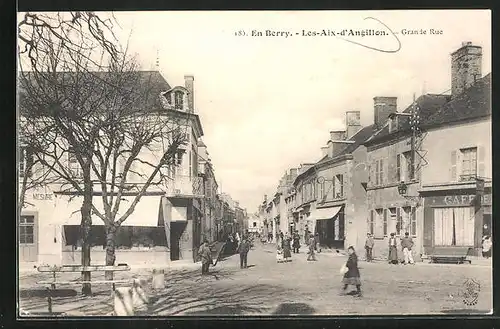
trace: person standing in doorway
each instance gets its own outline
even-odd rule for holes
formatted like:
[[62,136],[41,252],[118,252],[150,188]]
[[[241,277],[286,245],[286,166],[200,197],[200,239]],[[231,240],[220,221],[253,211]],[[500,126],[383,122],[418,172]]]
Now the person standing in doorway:
[[396,236],[395,238],[395,233],[391,233],[390,235],[389,242],[389,254],[388,256],[389,264],[398,264],[397,245]]
[[373,253],[374,241],[373,236],[369,233],[367,233],[367,238],[365,243],[366,259],[367,262],[371,262],[373,259]]
[[346,266],[348,270],[344,275],[342,282],[343,286],[342,293],[345,293],[349,285],[354,285],[356,288],[356,296],[361,297],[362,293],[361,292],[361,287],[360,274],[358,266],[358,259],[354,249],[352,246],[348,246],[348,251],[349,257],[347,261]]
[[244,236],[238,248],[238,249],[240,256],[240,268],[242,269],[247,268],[247,259],[248,253],[250,249],[250,245],[246,236]]
[[487,235],[483,238],[482,245],[482,253],[483,257],[487,259],[491,257],[491,252],[492,244],[491,237],[488,235]]
[[309,239],[308,241],[308,245],[309,249],[307,261],[316,261],[315,252],[315,239],[314,235],[311,234]]
[[298,232],[299,231],[295,231],[293,235],[293,243],[292,248],[293,246],[293,252],[295,253],[299,253],[300,243],[300,236]]
[[202,275],[205,275],[209,273],[209,265],[213,263],[212,258],[210,247],[208,245],[208,241],[205,239],[203,243],[200,247],[198,251],[199,258],[201,259],[202,265]]
[[404,257],[404,264],[415,264],[412,254],[412,248],[414,244],[412,238],[410,237],[408,232],[406,232],[404,237],[401,240],[401,244]]

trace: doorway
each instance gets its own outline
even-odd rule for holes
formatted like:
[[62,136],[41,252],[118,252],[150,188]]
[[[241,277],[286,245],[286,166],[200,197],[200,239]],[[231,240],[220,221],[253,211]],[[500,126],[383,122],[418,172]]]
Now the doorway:
[[173,261],[181,259],[180,243],[182,234],[184,231],[186,227],[187,223],[185,222],[171,222],[170,225],[170,260]]
[[24,215],[19,217],[19,262],[36,262],[38,257],[37,221],[37,218],[33,215]]

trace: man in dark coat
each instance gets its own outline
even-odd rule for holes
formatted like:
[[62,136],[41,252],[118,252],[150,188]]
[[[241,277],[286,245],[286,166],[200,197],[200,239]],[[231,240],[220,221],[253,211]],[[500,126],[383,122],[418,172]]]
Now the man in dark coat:
[[204,240],[203,244],[200,247],[198,251],[198,255],[201,260],[202,264],[202,275],[205,275],[209,273],[209,267],[211,263],[212,265],[212,257],[210,248],[208,245],[208,241]]
[[365,242],[366,260],[367,262],[371,262],[373,259],[373,253],[374,241],[373,236],[369,233],[367,233],[367,238]]
[[240,244],[238,249],[240,256],[240,269],[247,268],[247,256],[250,249],[250,245],[248,241],[248,239],[245,235],[242,240]]
[[293,252],[295,253],[299,253],[300,243],[300,236],[298,232],[299,231],[295,231],[293,235],[293,243],[292,248],[293,246]]

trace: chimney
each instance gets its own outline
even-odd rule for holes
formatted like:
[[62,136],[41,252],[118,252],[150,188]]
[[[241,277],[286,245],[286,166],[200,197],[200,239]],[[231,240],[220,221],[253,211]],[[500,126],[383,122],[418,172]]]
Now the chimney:
[[188,100],[188,109],[190,113],[194,113],[194,76],[192,75],[186,75],[184,76],[185,84],[185,88],[189,91]]
[[325,147],[321,147],[322,155],[324,157],[328,155],[328,153],[329,147],[327,146]]
[[359,131],[360,131],[362,127],[360,121],[360,111],[347,111],[346,114],[346,139],[349,140]]
[[380,129],[386,124],[390,114],[397,111],[397,97],[392,97],[378,96],[373,98],[374,100],[374,123],[377,129]]
[[462,93],[466,89],[473,85],[476,81],[481,78],[482,54],[482,47],[474,45],[470,42],[462,42],[462,46],[457,50],[451,54],[451,96],[454,97]]
[[338,141],[345,140],[346,134],[346,132],[344,131],[331,131],[330,134],[330,139],[333,141]]

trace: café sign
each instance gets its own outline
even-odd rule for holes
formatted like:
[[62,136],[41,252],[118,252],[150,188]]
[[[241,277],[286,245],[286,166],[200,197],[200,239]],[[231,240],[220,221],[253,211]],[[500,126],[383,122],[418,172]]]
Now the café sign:
[[[430,205],[439,206],[468,206],[473,205],[476,195],[471,194],[469,195],[451,195],[435,197],[429,197]],[[491,200],[492,194],[486,194],[481,197],[481,204],[486,205],[491,205]]]

